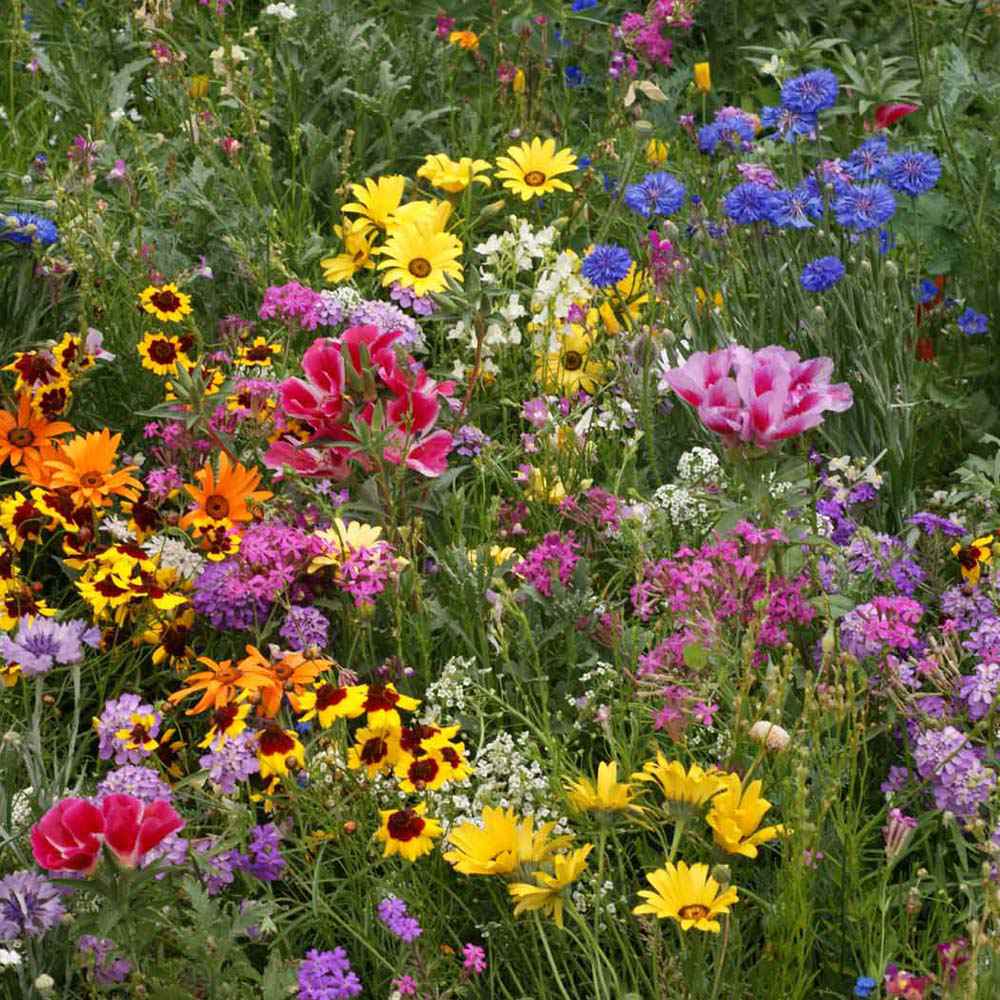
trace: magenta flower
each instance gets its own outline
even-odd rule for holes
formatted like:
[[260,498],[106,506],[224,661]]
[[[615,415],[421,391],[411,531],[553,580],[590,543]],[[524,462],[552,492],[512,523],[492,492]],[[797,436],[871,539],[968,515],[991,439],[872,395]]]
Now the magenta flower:
[[822,424],[824,411],[844,412],[853,404],[852,391],[846,383],[830,384],[834,361],[823,357],[803,361],[796,352],[777,346],[771,346],[752,352],[739,344],[710,353],[696,352],[681,366],[663,370],[660,387],[668,387],[697,410],[699,418],[707,428],[719,434],[730,447],[742,443],[766,448]]

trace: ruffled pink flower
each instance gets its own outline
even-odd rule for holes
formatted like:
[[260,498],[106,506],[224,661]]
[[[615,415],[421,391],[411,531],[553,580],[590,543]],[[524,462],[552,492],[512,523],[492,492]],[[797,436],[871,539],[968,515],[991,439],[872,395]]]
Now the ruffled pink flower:
[[919,106],[911,103],[901,102],[878,105],[875,109],[875,127],[878,131],[887,129],[903,118],[919,110]]
[[802,361],[796,352],[775,345],[753,352],[739,345],[709,353],[697,351],[681,367],[664,370],[660,384],[670,388],[697,410],[699,418],[706,427],[722,436],[728,445],[744,443],[766,448],[822,424],[824,411],[843,412],[853,404],[853,393],[847,383],[831,384],[833,360],[823,357]]

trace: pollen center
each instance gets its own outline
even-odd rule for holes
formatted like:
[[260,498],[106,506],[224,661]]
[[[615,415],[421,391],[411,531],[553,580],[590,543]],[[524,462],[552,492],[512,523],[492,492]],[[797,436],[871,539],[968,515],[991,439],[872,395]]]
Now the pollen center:
[[583,367],[583,356],[580,352],[574,351],[568,351],[563,355],[562,362],[563,368],[568,371],[576,371]]
[[228,516],[230,509],[229,501],[223,496],[215,494],[205,499],[204,508],[209,517],[216,520],[222,519]]
[[697,921],[709,916],[710,912],[709,908],[701,904],[689,904],[680,908],[678,912],[681,919]]
[[408,269],[412,275],[418,278],[426,278],[431,272],[431,265],[426,259],[418,257],[409,262]]
[[531,187],[541,187],[546,181],[546,175],[540,171],[535,170],[527,172],[524,176],[524,183]]
[[150,296],[150,302],[159,310],[166,313],[170,313],[176,311],[181,305],[181,300],[171,291],[166,290],[159,291]]
[[89,471],[80,476],[80,482],[83,487],[88,489],[97,488],[103,485],[104,481],[104,477],[100,472],[94,471]]
[[174,344],[165,340],[156,340],[151,343],[149,349],[149,353],[152,360],[159,364],[165,365],[173,363],[176,359],[177,355],[177,351]]

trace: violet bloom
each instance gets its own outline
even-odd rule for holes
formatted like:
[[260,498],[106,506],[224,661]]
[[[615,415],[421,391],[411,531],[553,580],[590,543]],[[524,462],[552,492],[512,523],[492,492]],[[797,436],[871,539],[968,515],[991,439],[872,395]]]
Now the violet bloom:
[[274,881],[280,878],[287,864],[280,852],[282,833],[273,822],[253,827],[248,846],[249,856],[243,867],[248,874],[263,881]]
[[305,958],[300,962],[298,970],[298,1000],[347,1000],[360,994],[363,987],[357,975],[352,969],[347,954],[343,948],[339,947],[331,951],[321,952],[315,949],[308,951]]
[[556,532],[551,532],[544,536],[543,541],[529,552],[524,559],[513,567],[513,571],[544,596],[551,597],[553,582],[556,578],[564,588],[570,581],[574,569],[579,559],[579,545],[571,531],[566,534],[565,539]]
[[833,360],[823,357],[802,361],[797,353],[773,345],[754,352],[737,345],[710,353],[696,352],[681,366],[663,370],[660,387],[668,387],[697,409],[699,418],[707,428],[721,435],[729,446],[745,443],[765,448],[821,425],[824,411],[844,412],[853,404],[852,391],[846,383],[830,384]]
[[94,720],[94,727],[99,738],[98,757],[104,761],[112,757],[118,766],[128,764],[137,765],[152,752],[144,747],[149,740],[155,741],[159,733],[162,717],[151,704],[142,703],[140,697],[133,693],[125,693],[118,698],[106,702],[100,717]]
[[216,744],[210,751],[199,758],[199,764],[209,772],[209,777],[216,789],[222,794],[232,794],[238,785],[260,770],[256,735],[249,731],[245,731]]
[[20,619],[16,639],[11,639],[10,635],[0,635],[0,653],[9,663],[17,663],[25,676],[34,676],[46,673],[56,664],[70,665],[80,662],[84,656],[84,645],[96,648],[100,645],[100,630],[80,620],[57,622],[49,618],[25,616]]
[[297,282],[290,282],[280,286],[268,286],[257,315],[262,319],[278,319],[297,326],[304,330],[315,330],[319,321],[319,312],[323,304],[320,294]]
[[148,803],[163,799],[170,801],[173,791],[154,769],[133,765],[125,765],[109,772],[97,787],[98,798],[114,794],[127,794]]
[[43,876],[28,870],[11,873],[0,880],[0,941],[12,941],[20,938],[40,937],[59,922],[65,911],[61,900],[62,894],[60,888]]
[[325,647],[328,641],[330,624],[329,620],[316,608],[309,606],[292,605],[289,610],[279,631],[279,635],[291,644],[295,650],[300,651],[310,646]]
[[91,962],[94,981],[100,985],[110,985],[123,982],[132,970],[131,962],[124,958],[111,958],[117,946],[111,939],[98,937],[91,935],[82,935],[78,941],[77,947],[82,959],[90,966]]
[[422,929],[417,919],[408,913],[407,906],[404,901],[394,896],[390,896],[382,900],[378,905],[377,910],[378,918],[389,931],[405,943],[409,944],[422,934]]

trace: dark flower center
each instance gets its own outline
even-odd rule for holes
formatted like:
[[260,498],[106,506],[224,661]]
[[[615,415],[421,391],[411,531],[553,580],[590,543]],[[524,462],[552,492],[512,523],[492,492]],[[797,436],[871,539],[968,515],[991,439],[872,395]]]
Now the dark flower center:
[[411,260],[408,266],[408,269],[412,275],[418,278],[426,278],[431,272],[431,264],[424,258],[417,257]]
[[387,824],[388,833],[392,839],[405,842],[419,837],[426,825],[424,820],[412,809],[405,809],[394,813],[389,816]]
[[570,371],[575,371],[582,368],[584,360],[583,356],[580,352],[574,351],[567,351],[563,356],[562,363],[565,370]]
[[702,904],[689,904],[680,908],[678,912],[681,919],[693,920],[697,921],[710,915],[710,909]]
[[218,520],[227,517],[230,511],[230,505],[227,498],[217,494],[213,494],[206,498],[204,505],[205,512],[210,518]]
[[346,688],[336,687],[330,684],[324,684],[317,690],[316,701],[316,707],[319,711],[336,706],[347,697],[347,692]]
[[100,472],[94,471],[89,471],[82,474],[80,478],[80,483],[84,488],[91,489],[98,488],[104,484],[104,476]]
[[171,313],[177,311],[182,305],[180,298],[174,293],[168,290],[161,290],[153,294],[150,298],[151,303],[160,311],[166,313]]
[[416,761],[408,768],[407,774],[410,781],[417,787],[433,782],[440,768],[438,762],[432,757],[426,757]]
[[360,760],[366,765],[371,766],[379,763],[388,755],[388,744],[382,737],[374,737],[367,740],[362,747],[359,756]]
[[24,448],[30,445],[34,441],[35,437],[34,433],[30,428],[20,427],[15,427],[8,433],[7,438],[8,442],[16,448]]
[[260,738],[260,752],[266,756],[287,754],[294,750],[295,745],[294,740],[283,731],[276,728],[269,728],[262,732]]
[[175,344],[170,341],[164,340],[154,340],[149,347],[149,354],[151,359],[156,363],[163,365],[173,364],[177,358],[178,352]]
[[373,685],[369,687],[364,707],[366,712],[389,711],[393,709],[399,700],[399,693],[379,685]]
[[219,732],[224,732],[236,720],[239,710],[238,706],[234,704],[230,704],[216,710],[213,715],[212,722],[212,728]]
[[524,174],[524,183],[532,187],[538,187],[543,185],[546,180],[546,176],[542,171],[533,170]]

